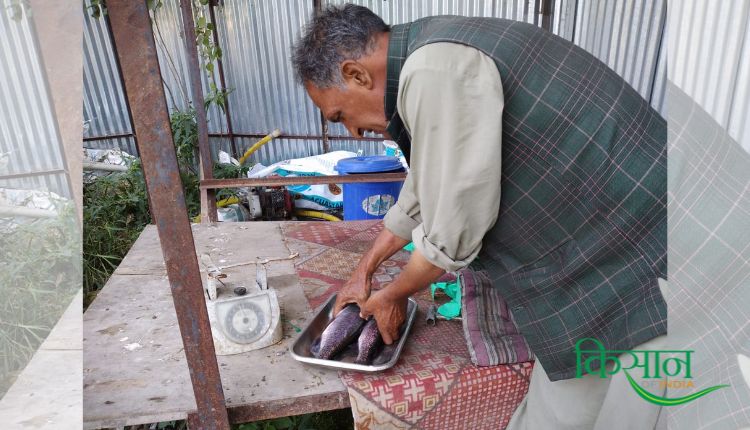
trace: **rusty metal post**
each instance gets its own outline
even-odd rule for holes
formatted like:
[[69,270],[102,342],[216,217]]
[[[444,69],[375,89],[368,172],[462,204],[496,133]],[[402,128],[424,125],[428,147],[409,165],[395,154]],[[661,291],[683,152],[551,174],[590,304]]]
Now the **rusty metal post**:
[[202,284],[170,127],[168,112],[151,24],[146,1],[110,0],[107,3],[116,53],[121,65],[125,92],[130,107],[136,140],[143,167],[153,218],[157,226],[195,397],[201,429],[229,429],[228,416],[205,303]]
[[542,15],[541,26],[544,29],[548,31],[552,31],[552,19],[554,7],[554,0],[541,0],[540,9],[539,13]]
[[[230,109],[228,97],[224,101],[224,106],[223,108],[227,124],[227,132],[232,152],[232,156],[238,160],[242,154],[240,154],[236,145],[233,129]],[[215,0],[210,2],[209,6],[210,20],[214,26],[212,33],[214,45],[220,48],[218,33],[218,27],[215,16],[215,11],[214,9],[217,4]],[[222,58],[217,58],[217,68],[219,77],[220,89],[223,91],[227,89]]]
[[[188,72],[191,88],[193,106],[196,112],[200,166],[200,180],[213,179],[213,162],[209,145],[207,121],[201,80],[200,62],[199,62],[191,0],[180,0],[180,4],[186,48]],[[217,222],[217,216],[215,195],[213,191],[200,190],[201,210],[201,222]]]
[[324,153],[328,153],[330,150],[329,138],[328,133],[328,122],[324,115],[322,111],[320,112],[322,131],[322,145]]
[[[322,135],[322,139],[323,153],[328,153],[330,150],[330,146],[328,136],[328,122],[325,116],[322,111],[320,111],[321,129]],[[313,0],[313,4],[314,16],[319,15],[322,11],[323,8],[321,0]]]

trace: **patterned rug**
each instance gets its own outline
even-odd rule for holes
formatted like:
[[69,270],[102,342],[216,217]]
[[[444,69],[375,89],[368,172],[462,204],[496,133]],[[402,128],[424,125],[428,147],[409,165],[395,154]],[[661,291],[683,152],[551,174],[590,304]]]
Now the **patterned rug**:
[[[425,312],[431,302],[430,293],[426,290],[414,296],[418,304],[418,313],[407,344],[397,365],[391,369],[375,374],[342,371],[339,376],[348,388],[356,429],[504,429],[513,412],[526,393],[533,362],[481,367],[472,364],[461,321],[439,321],[433,326],[425,323]],[[300,252],[295,265],[306,296],[312,308],[318,308],[346,282],[360,258],[383,228],[381,221],[358,221],[354,222],[302,222],[281,224],[285,240],[291,252]],[[380,288],[392,282],[408,261],[409,253],[402,250],[381,265],[373,277],[374,288]]]

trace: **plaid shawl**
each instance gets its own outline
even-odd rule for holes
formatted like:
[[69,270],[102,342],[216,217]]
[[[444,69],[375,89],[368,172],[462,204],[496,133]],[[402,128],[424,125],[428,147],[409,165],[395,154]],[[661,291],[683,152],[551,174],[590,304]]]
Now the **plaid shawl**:
[[635,90],[605,64],[572,43],[530,24],[494,18],[430,17],[392,28],[388,56],[388,78],[385,101],[386,114],[390,117],[389,132],[408,156],[411,142],[396,109],[399,73],[409,54],[420,47],[433,42],[461,43],[478,49],[494,59],[501,77],[505,99],[502,142],[485,142],[489,145],[502,144],[502,195],[498,221],[485,237],[480,259],[495,286],[508,303],[522,334],[552,380],[571,378],[575,375],[576,359],[573,347],[578,339],[589,337],[599,339],[607,349],[626,350],[666,332],[667,308],[657,284],[657,277],[666,278],[666,122]]

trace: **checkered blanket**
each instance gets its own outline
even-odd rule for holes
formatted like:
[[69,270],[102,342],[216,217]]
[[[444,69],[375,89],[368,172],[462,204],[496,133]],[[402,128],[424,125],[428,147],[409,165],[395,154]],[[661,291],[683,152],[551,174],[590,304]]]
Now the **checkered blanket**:
[[[460,321],[440,321],[434,326],[426,325],[424,317],[427,307],[432,303],[428,290],[416,295],[419,311],[401,358],[394,368],[375,374],[341,372],[340,377],[348,389],[356,428],[441,429],[450,428],[501,429],[506,426],[513,412],[526,393],[533,363],[528,361],[518,363],[484,367],[475,366],[464,335],[464,327]],[[286,223],[283,228],[285,240],[291,252],[299,252],[301,257],[296,264],[298,274],[311,307],[316,308],[326,302],[346,281],[361,257],[384,226],[378,221],[336,223],[318,222]],[[382,264],[373,277],[374,288],[379,288],[391,282],[404,267],[410,256],[406,251],[401,251]],[[470,278],[470,291],[475,291],[475,278]],[[520,355],[514,359],[528,358]]]

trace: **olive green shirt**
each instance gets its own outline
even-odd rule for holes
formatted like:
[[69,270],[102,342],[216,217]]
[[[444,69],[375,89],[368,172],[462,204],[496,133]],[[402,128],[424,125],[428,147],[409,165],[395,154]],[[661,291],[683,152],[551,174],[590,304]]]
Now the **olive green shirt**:
[[410,170],[397,202],[385,216],[385,226],[397,236],[413,241],[416,248],[433,264],[447,271],[454,271],[467,266],[479,253],[484,235],[496,223],[500,204],[502,115],[504,100],[500,75],[493,60],[475,48],[453,43],[433,43],[417,49],[407,59],[400,74],[397,108],[406,129],[411,137]]

